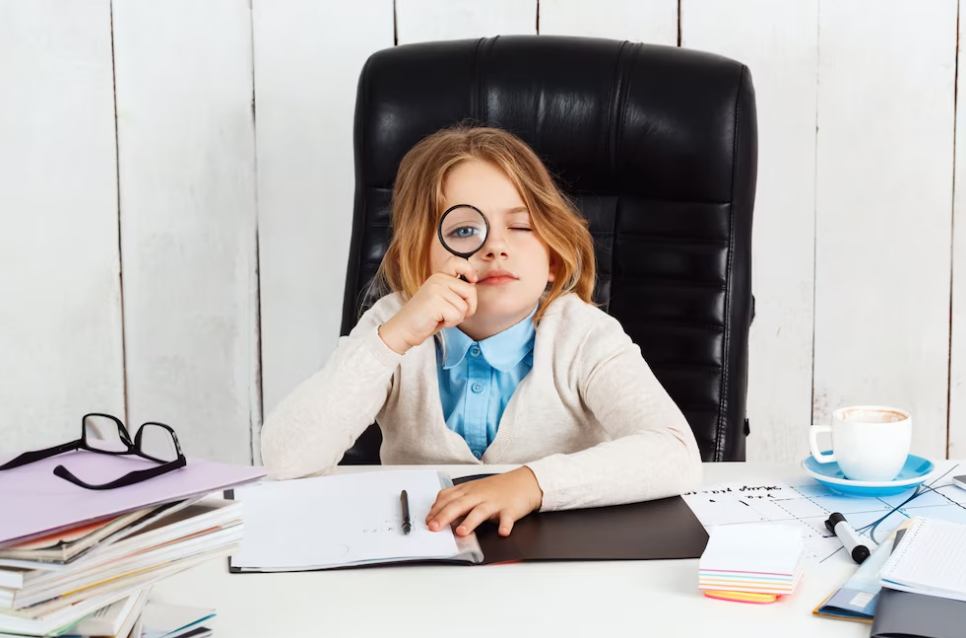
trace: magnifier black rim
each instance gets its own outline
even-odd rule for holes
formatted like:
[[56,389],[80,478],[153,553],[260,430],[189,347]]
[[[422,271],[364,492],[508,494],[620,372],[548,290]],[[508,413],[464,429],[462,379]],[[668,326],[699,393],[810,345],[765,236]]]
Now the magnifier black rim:
[[[475,206],[468,204],[457,204],[447,209],[442,215],[437,226],[437,234],[440,241],[444,248],[453,255],[467,259],[479,251],[485,244],[485,240],[489,233],[489,229],[488,218]],[[442,223],[446,216],[455,209],[465,207],[469,207],[478,213],[484,221],[486,233],[483,244],[478,248],[470,252],[463,253],[453,250],[444,239],[442,235]]]

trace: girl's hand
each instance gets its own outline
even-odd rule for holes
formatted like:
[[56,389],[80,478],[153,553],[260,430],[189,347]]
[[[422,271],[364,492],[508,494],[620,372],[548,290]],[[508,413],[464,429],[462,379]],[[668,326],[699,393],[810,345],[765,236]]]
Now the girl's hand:
[[[419,345],[445,327],[455,327],[477,311],[477,293],[474,285],[478,278],[475,268],[465,259],[453,256],[443,263],[443,271],[435,273],[427,279],[412,298],[389,320],[379,327],[379,335],[389,348],[402,355],[411,348]],[[464,275],[468,281],[459,280],[458,275]]]
[[525,466],[512,471],[468,482],[440,491],[426,519],[430,531],[439,531],[465,513],[466,517],[457,527],[456,534],[460,536],[469,535],[482,521],[491,520],[499,523],[498,533],[504,537],[509,535],[515,522],[541,506],[543,494],[535,476],[531,470]]

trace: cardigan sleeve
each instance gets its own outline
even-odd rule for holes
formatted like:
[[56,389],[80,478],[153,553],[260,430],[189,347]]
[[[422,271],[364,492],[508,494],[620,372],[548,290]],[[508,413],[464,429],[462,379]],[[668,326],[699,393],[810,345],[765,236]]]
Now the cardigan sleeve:
[[344,453],[375,419],[391,393],[393,373],[404,357],[389,348],[378,334],[378,327],[398,310],[399,303],[393,296],[381,300],[366,312],[349,335],[340,338],[336,349],[321,370],[305,381],[280,403],[265,422],[261,435],[262,458],[272,477],[282,479],[327,473],[337,465]]
[[701,460],[695,438],[683,414],[654,375],[642,356],[639,348],[625,333],[617,320],[607,317],[590,328],[579,349],[575,361],[579,370],[577,383],[581,401],[610,436],[610,440],[576,453],[552,455],[527,464],[534,473],[543,492],[542,511],[610,505],[656,499],[680,494],[699,486],[702,474]]

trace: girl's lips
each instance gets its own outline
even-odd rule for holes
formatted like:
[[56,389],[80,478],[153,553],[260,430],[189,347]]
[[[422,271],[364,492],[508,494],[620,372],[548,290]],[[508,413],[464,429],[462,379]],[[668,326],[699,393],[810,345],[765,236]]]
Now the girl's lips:
[[497,275],[499,276],[490,277],[477,282],[477,285],[488,285],[492,286],[499,285],[504,285],[512,282],[517,280],[516,278],[506,275]]

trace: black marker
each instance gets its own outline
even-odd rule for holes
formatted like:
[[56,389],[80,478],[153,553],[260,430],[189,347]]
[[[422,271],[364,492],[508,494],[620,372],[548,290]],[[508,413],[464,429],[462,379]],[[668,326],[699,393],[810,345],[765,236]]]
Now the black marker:
[[400,496],[403,519],[402,526],[405,534],[409,534],[412,528],[412,527],[407,491],[403,490]]
[[847,521],[843,515],[839,513],[832,513],[829,518],[825,523],[826,527],[840,540],[847,551],[855,562],[859,564],[863,563],[871,554],[869,547],[864,544],[863,541]]

